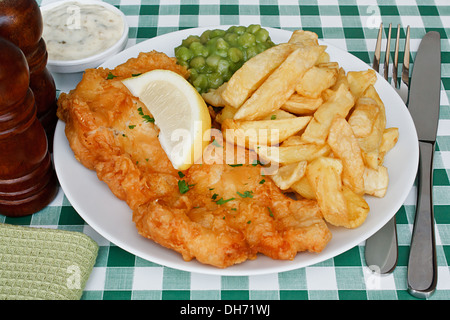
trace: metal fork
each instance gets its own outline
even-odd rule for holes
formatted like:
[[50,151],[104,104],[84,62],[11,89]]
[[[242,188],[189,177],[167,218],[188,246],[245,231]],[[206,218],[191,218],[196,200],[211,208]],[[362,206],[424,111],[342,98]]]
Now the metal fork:
[[[376,233],[365,241],[365,257],[367,265],[373,272],[384,274],[392,272],[395,268],[397,264],[398,252],[398,245],[395,215],[391,220]],[[400,41],[400,25],[398,25],[397,30],[392,73],[391,84],[405,103],[406,104],[408,100],[409,86],[409,71],[410,39],[410,26],[407,27],[404,50],[401,79],[399,83],[398,78],[398,60]],[[391,42],[392,24],[389,24],[385,53],[385,57],[383,71],[384,78],[388,81],[389,77],[390,42]],[[375,71],[379,72],[381,53],[381,46],[383,30],[383,24],[380,25],[374,56],[373,67]]]

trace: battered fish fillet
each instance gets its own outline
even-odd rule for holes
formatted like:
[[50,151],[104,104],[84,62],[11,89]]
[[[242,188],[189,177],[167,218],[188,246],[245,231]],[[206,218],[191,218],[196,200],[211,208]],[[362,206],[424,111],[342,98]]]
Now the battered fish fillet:
[[[87,70],[78,86],[68,94],[62,93],[58,101],[58,117],[66,123],[66,135],[75,156],[85,167],[96,171],[98,178],[107,184],[115,196],[125,201],[132,210],[132,218],[140,234],[166,247],[179,252],[186,261],[193,259],[222,269],[255,258],[259,252],[274,259],[292,259],[301,251],[321,252],[331,238],[331,234],[315,201],[305,200],[294,200],[283,194],[268,176],[262,176],[262,166],[250,163],[251,155],[248,150],[244,150],[245,163],[225,164],[221,162],[197,164],[181,173],[174,169],[158,140],[158,128],[151,122],[147,122],[151,114],[139,100],[130,94],[120,80],[141,73],[155,69],[168,69],[187,77],[188,73],[186,69],[176,64],[175,60],[155,51],[142,54],[111,70],[101,68]],[[218,151],[235,147],[224,144],[217,147]]]

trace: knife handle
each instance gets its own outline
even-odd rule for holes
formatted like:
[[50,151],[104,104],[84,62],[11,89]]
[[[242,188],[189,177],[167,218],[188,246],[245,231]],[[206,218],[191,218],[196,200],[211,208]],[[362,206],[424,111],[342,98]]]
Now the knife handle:
[[427,298],[433,293],[436,287],[437,279],[437,271],[434,228],[434,220],[432,196],[433,176],[433,165],[434,143],[425,142],[419,141],[419,146],[420,158],[418,176],[417,203],[414,226],[412,236],[408,267],[408,291],[414,296],[420,298]]

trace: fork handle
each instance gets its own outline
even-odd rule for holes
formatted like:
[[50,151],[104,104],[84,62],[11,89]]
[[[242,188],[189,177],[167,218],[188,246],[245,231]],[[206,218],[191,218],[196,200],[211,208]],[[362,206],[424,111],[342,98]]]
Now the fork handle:
[[414,296],[420,298],[427,298],[434,292],[437,281],[437,271],[434,226],[434,218],[432,197],[433,175],[433,165],[434,143],[419,141],[420,159],[418,175],[417,204],[408,265],[408,291]]

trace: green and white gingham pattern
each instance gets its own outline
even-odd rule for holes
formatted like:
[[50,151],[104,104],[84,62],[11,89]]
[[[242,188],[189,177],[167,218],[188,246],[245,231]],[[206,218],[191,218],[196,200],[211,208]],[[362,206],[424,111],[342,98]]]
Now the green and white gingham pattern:
[[[320,0],[297,1],[253,0],[192,0],[188,1],[176,0],[165,1],[149,0],[107,0],[125,12],[130,28],[128,46],[162,34],[186,28],[224,24],[246,25],[256,23],[266,26],[291,30],[302,28],[316,32],[325,41],[348,51],[371,64],[378,28],[381,21],[384,26],[401,24],[403,38],[406,25],[411,25],[411,56],[413,60],[421,38],[427,31],[436,30],[441,34],[442,55],[441,109],[434,165],[434,191],[438,272],[438,283],[436,292],[430,299],[450,299],[450,192],[449,181],[450,159],[450,44],[448,40],[450,33],[450,3],[446,0],[397,1],[393,0]],[[414,188],[396,216],[399,240],[399,253],[398,266],[392,274],[381,276],[373,275],[364,264],[364,243],[336,257],[315,265],[293,271],[263,275],[233,277],[196,274],[172,269],[138,258],[114,245],[99,235],[79,217],[61,190],[56,199],[46,208],[32,216],[20,218],[7,218],[0,215],[0,222],[19,225],[48,227],[83,232],[93,238],[99,245],[98,258],[81,299],[163,299],[247,300],[260,299],[276,300],[301,299],[414,299],[407,291],[406,278],[410,239],[414,220],[415,192]]]

